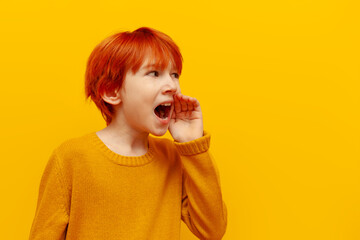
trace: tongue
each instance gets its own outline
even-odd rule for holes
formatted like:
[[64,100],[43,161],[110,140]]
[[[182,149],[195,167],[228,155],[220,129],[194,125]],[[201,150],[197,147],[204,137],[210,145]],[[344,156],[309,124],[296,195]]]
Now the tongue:
[[160,111],[160,117],[164,119],[165,117],[166,119],[165,112],[163,109],[160,109],[159,113]]
[[155,108],[155,114],[159,117],[163,119],[165,119],[167,116],[167,107],[161,106],[161,105]]

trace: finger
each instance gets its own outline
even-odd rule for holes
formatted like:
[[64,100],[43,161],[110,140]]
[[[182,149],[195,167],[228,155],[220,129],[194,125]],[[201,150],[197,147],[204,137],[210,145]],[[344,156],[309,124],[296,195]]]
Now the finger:
[[188,106],[188,111],[193,111],[194,109],[194,101],[195,103],[194,98],[190,97],[189,97]]
[[181,106],[180,101],[177,94],[175,94],[173,98],[174,98],[174,112],[176,113],[180,113],[181,111]]
[[195,111],[201,111],[200,104],[200,102],[195,98],[193,98],[194,100],[193,106]]
[[181,95],[180,101],[181,105],[181,111],[185,112],[188,110],[187,106],[188,106],[187,104],[186,97],[187,96]]
[[174,109],[173,111],[170,118],[173,119],[177,118],[176,117],[176,114]]

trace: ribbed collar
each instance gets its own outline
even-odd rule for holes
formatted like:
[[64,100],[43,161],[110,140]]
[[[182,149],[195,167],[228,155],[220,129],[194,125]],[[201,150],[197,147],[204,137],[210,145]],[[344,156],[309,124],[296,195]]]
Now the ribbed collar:
[[98,136],[96,133],[97,132],[93,132],[89,134],[90,141],[94,144],[95,148],[97,149],[108,158],[115,163],[120,165],[132,167],[137,167],[145,165],[153,161],[154,159],[154,145],[153,141],[154,139],[150,136],[148,137],[149,143],[149,148],[147,153],[141,156],[124,156],[116,153],[109,149],[105,144]]

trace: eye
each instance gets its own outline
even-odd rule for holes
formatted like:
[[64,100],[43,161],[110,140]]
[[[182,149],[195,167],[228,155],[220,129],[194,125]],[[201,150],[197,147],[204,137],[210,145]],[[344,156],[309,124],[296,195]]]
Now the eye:
[[157,71],[152,71],[146,74],[153,77],[158,77],[159,76],[159,72]]
[[177,79],[179,78],[179,74],[177,73],[172,73],[171,75]]

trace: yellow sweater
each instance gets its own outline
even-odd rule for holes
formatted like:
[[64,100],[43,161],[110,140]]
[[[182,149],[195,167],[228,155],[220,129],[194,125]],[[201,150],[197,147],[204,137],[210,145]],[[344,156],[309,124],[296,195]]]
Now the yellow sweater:
[[30,233],[30,240],[143,240],[147,239],[160,240],[173,240],[180,239],[180,219],[184,221],[190,230],[200,239],[221,239],[225,232],[227,224],[227,210],[222,198],[218,171],[209,150],[210,136],[206,131],[204,136],[191,142],[179,143],[166,139],[149,136],[149,149],[145,155],[137,157],[129,157],[120,155],[110,150],[100,139],[95,132],[66,141],[54,150],[47,164],[41,180],[36,211]]

